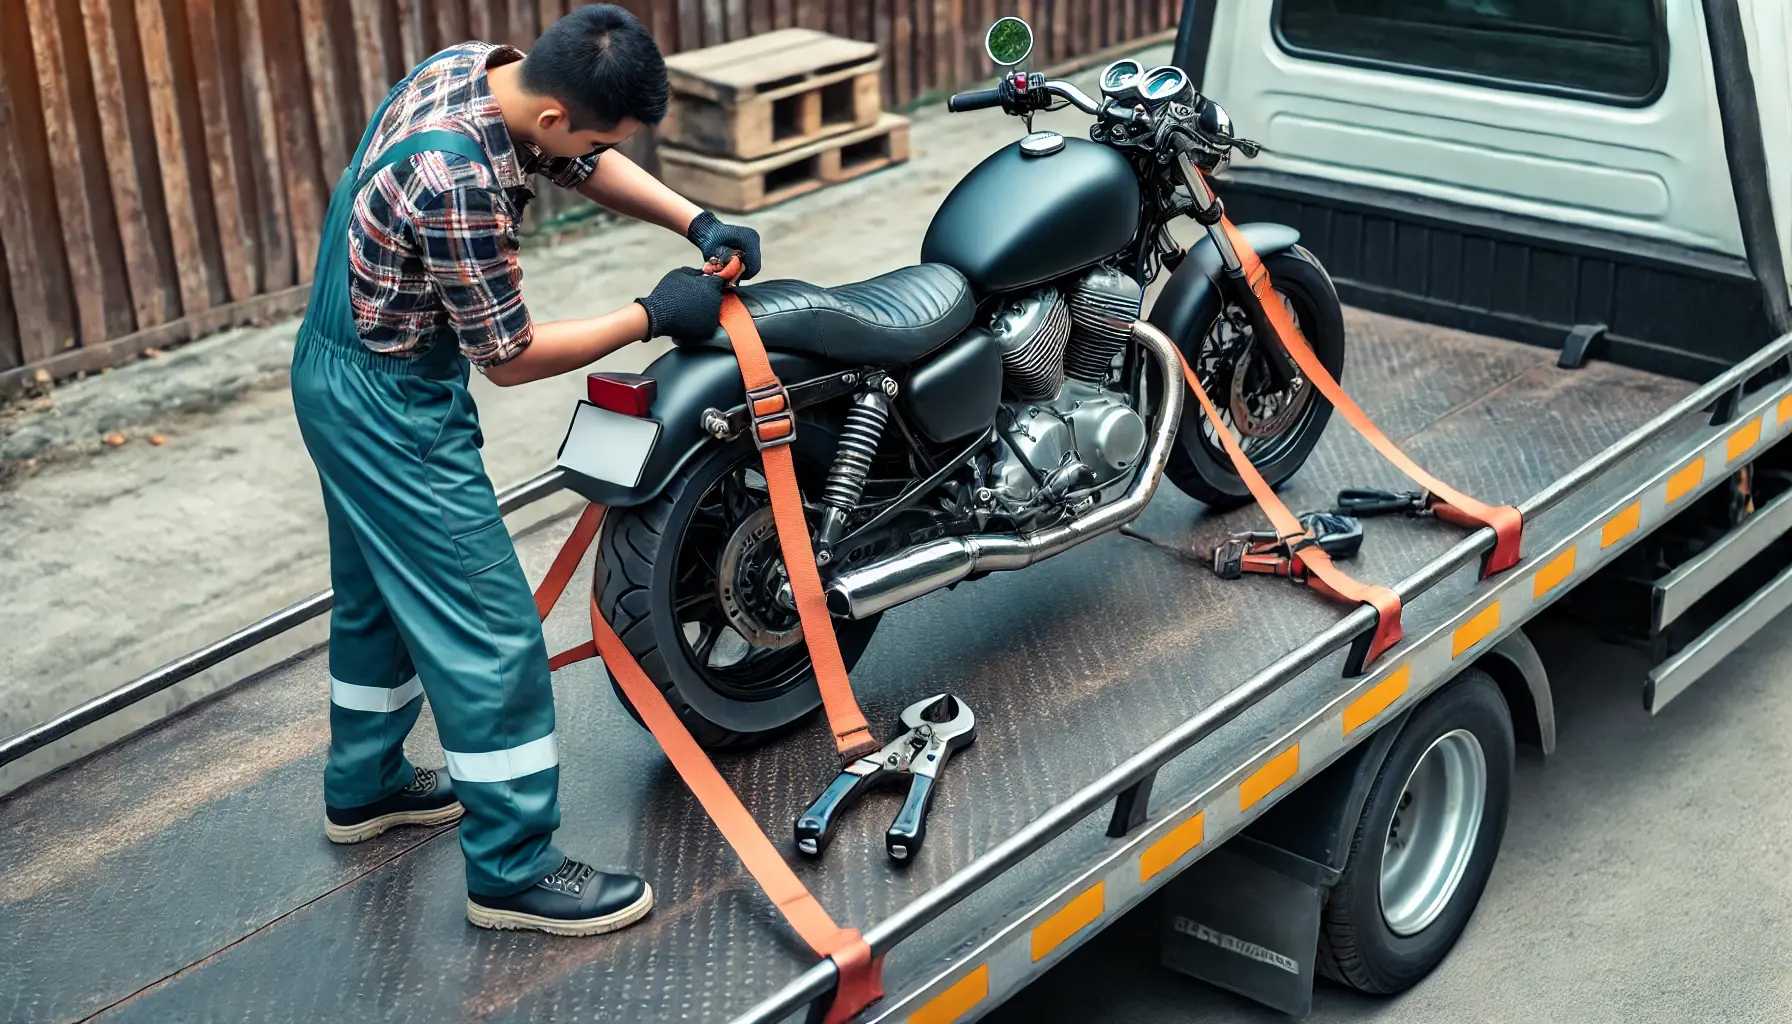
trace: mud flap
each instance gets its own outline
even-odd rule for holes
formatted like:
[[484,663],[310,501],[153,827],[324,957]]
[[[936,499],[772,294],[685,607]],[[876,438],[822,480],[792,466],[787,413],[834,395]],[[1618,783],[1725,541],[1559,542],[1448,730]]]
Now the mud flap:
[[1241,834],[1196,863],[1167,885],[1160,904],[1161,924],[1160,954],[1163,965],[1298,1018],[1310,1013],[1321,912],[1327,894],[1340,872]]

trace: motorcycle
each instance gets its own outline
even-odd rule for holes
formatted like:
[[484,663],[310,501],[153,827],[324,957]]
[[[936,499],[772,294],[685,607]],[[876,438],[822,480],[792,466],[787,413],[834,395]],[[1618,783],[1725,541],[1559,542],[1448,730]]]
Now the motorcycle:
[[[1251,500],[1207,417],[1184,414],[1183,358],[1219,406],[1223,423],[1272,486],[1289,479],[1308,458],[1332,414],[1280,345],[1241,269],[1221,206],[1204,179],[1238,151],[1253,157],[1260,147],[1235,136],[1224,108],[1196,91],[1182,69],[1121,59],[1102,71],[1098,100],[1072,84],[1020,70],[1033,46],[1030,26],[1005,17],[990,27],[985,47],[1004,74],[996,88],[953,95],[952,113],[998,108],[1025,121],[1028,133],[985,159],[948,194],[925,233],[920,264],[836,288],[778,279],[738,287],[798,418],[792,452],[839,646],[848,669],[861,657],[885,610],[964,581],[1027,567],[1137,518],[1163,478],[1213,509],[1233,508]],[[570,488],[611,510],[604,523],[594,595],[599,609],[703,746],[738,746],[788,731],[821,705],[782,557],[739,371],[724,333],[711,339],[681,342],[638,375],[593,373],[558,456]],[[1338,297],[1327,273],[1288,226],[1249,223],[1235,228],[1268,269],[1275,294],[1328,371],[1341,373],[1346,340]],[[1071,105],[1096,118],[1086,141],[1032,128],[1033,115]],[[1166,227],[1178,217],[1193,216],[1207,234],[1185,252]],[[1140,329],[1145,292],[1163,272],[1167,281]]]

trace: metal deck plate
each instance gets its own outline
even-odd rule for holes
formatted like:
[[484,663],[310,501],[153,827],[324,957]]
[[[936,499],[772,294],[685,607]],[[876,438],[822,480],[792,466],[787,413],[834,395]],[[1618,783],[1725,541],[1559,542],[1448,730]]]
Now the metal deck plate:
[[[453,832],[391,834],[358,847],[334,848],[322,838],[321,783],[328,679],[322,656],[299,659],[0,802],[0,1018],[73,1019],[95,1014],[142,1020],[415,1018],[721,1020],[749,1008],[813,961],[738,865],[647,735],[620,709],[595,662],[557,675],[564,850],[607,867],[637,869],[653,883],[660,903],[648,921],[619,935],[583,941],[475,930],[465,923],[461,859]],[[796,867],[838,921],[860,927],[882,918],[1343,614],[1308,590],[1268,579],[1223,583],[1197,563],[1225,532],[1258,525],[1254,509],[1212,519],[1166,484],[1129,536],[1104,537],[1040,566],[940,593],[889,614],[854,677],[869,718],[883,731],[917,694],[951,689],[979,712],[980,736],[945,772],[922,856],[904,869],[885,860],[881,837],[901,794],[874,795],[849,816],[824,860]],[[1391,435],[1438,475],[1491,502],[1530,496],[1691,390],[1690,385],[1595,363],[1579,371],[1556,370],[1551,352],[1350,311],[1351,351],[1344,383]],[[893,993],[937,972],[941,957],[977,942],[1030,894],[1052,887],[1086,858],[1104,823],[1090,820],[895,951],[885,969]],[[818,726],[768,748],[722,759],[720,768],[777,842],[789,846],[789,823],[835,769],[831,746]],[[1285,498],[1296,509],[1326,505],[1339,487],[1406,485],[1338,421]],[[1464,532],[1430,521],[1374,520],[1351,572],[1368,581],[1394,581],[1442,552]],[[1159,786],[1213,774],[1314,696],[1291,685],[1177,762]],[[586,639],[581,602],[569,599],[547,626],[551,650]],[[526,568],[538,579],[564,533],[562,525],[518,542]],[[418,763],[440,764],[427,714],[412,738]]]

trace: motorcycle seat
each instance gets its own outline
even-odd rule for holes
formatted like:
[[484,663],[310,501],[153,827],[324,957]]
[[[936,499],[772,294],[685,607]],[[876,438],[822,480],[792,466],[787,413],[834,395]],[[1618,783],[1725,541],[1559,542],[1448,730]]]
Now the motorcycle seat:
[[[860,282],[829,288],[798,280],[775,280],[739,286],[738,293],[768,349],[805,353],[847,364],[884,365],[907,364],[934,352],[965,330],[973,319],[977,303],[963,274],[944,264],[923,264],[904,268]],[[719,332],[709,343],[727,347],[727,335]]]

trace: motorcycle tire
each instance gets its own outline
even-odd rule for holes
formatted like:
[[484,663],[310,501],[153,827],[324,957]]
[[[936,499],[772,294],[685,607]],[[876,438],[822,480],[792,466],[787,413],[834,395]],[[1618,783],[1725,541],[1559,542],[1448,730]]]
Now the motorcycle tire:
[[[1329,275],[1307,249],[1298,246],[1263,258],[1275,290],[1289,301],[1309,345],[1335,379],[1342,380],[1346,340],[1340,302]],[[1254,499],[1222,448],[1205,437],[1206,418],[1191,394],[1184,406],[1177,444],[1173,448],[1164,474],[1180,491],[1219,512],[1246,506]],[[1304,465],[1326,428],[1333,410],[1329,402],[1315,391],[1308,396],[1307,405],[1294,425],[1277,435],[1266,458],[1253,454],[1253,463],[1272,489],[1287,481]],[[1217,293],[1197,321],[1201,335],[1174,339],[1194,366],[1205,336],[1222,313]],[[1210,392],[1210,397],[1224,410],[1227,396]]]
[[[807,721],[822,704],[805,645],[799,640],[783,651],[775,682],[758,695],[718,683],[715,670],[699,664],[680,614],[674,605],[680,551],[706,497],[730,472],[758,472],[761,465],[755,446],[745,439],[723,445],[708,445],[675,474],[659,495],[646,505],[612,511],[602,530],[593,588],[599,609],[700,745],[712,749],[741,748],[788,733]],[[802,426],[793,447],[800,482],[807,487],[819,486],[834,451],[831,435]],[[834,621],[842,659],[849,670],[855,665],[877,628],[877,617],[859,621]],[[618,699],[638,722],[642,719],[613,680]],[[719,554],[711,553],[711,566],[719,563]]]

